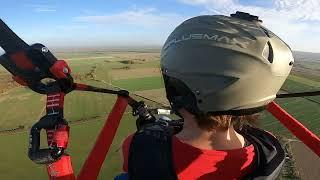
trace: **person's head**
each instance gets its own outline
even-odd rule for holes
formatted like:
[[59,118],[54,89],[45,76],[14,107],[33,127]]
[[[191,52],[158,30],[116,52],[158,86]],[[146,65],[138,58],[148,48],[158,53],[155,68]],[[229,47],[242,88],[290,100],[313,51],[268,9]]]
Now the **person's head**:
[[260,20],[255,16],[238,12],[231,17],[216,15],[198,16],[187,20],[174,29],[166,41],[161,52],[161,68],[166,89],[167,97],[174,111],[178,113],[178,109],[184,109],[188,112],[196,117],[199,126],[205,128],[218,127],[225,128],[244,119],[253,119],[257,113],[263,110],[269,103],[275,99],[276,95],[290,72],[294,61],[291,50],[288,45],[277,36],[269,30],[261,25]]

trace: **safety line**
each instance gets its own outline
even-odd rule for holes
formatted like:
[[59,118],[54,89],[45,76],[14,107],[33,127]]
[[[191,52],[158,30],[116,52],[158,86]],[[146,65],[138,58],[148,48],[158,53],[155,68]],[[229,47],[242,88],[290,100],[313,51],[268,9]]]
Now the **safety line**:
[[126,89],[122,88],[118,86],[116,86],[103,80],[93,79],[93,81],[100,82],[102,83],[110,86],[120,90],[125,90],[129,92],[129,93],[134,95],[136,96],[144,99],[155,103],[160,105],[165,108],[169,108],[171,107],[167,104],[162,103],[146,97],[135,93],[131,91],[129,91]]

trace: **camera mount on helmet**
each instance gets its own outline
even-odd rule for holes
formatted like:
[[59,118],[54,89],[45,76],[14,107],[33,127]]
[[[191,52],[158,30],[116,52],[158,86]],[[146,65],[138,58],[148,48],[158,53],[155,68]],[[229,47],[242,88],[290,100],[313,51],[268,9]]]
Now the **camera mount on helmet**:
[[237,18],[249,21],[257,21],[262,23],[263,21],[258,18],[260,17],[253,15],[251,15],[251,14],[239,11],[235,12],[237,13],[231,14],[229,15],[232,17]]

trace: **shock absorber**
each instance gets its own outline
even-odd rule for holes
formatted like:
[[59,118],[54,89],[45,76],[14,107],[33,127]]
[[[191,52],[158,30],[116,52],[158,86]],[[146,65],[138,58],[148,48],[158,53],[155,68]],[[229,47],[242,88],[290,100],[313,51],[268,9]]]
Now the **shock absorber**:
[[[67,148],[68,139],[69,133],[69,127],[66,120],[63,117],[63,109],[64,93],[54,93],[47,95],[47,102],[46,107],[47,111],[46,115],[41,118],[38,122],[33,125],[30,131],[30,137],[28,155],[30,159],[36,163],[41,164],[49,164],[54,162],[61,158],[64,153],[65,148]],[[42,128],[47,131],[48,148],[40,149],[40,137]]]

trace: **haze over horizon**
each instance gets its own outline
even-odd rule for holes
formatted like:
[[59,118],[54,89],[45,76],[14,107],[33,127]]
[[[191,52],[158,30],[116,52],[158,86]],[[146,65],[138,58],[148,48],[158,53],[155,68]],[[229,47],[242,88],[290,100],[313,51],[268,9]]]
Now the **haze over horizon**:
[[208,14],[219,14],[228,15],[238,10],[247,12],[258,16],[264,21],[263,25],[270,29],[290,45],[293,50],[309,52],[320,52],[320,47],[317,42],[320,42],[320,1],[314,0],[272,0],[268,1],[260,0],[173,0],[155,0],[151,2],[146,0],[134,1],[135,0],[126,1],[110,0],[108,1],[96,0],[81,2],[74,0],[64,1],[59,1],[49,0],[45,2],[38,0],[22,0],[18,1],[5,1],[0,8],[1,18],[20,36],[29,44],[39,42],[44,44],[51,48],[89,48],[134,47],[161,47],[164,42],[172,30],[183,21],[194,16]]

